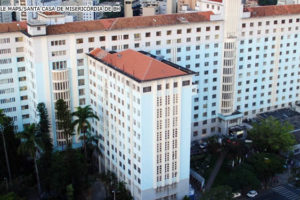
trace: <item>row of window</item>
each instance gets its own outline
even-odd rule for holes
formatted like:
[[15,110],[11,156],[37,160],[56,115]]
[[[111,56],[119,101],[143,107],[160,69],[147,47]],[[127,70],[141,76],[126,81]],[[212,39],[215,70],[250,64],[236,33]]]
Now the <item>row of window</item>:
[[[300,18],[296,18],[298,19],[291,19],[287,20],[283,19],[282,20],[266,21],[264,24],[264,26],[269,26],[272,22],[275,25],[280,24],[278,23],[285,24],[287,23],[285,22],[289,23],[293,23],[296,22],[296,23],[300,22]],[[242,28],[246,28],[248,24],[249,27],[254,27],[256,24],[256,23],[252,22],[248,23],[242,23]],[[257,23],[257,26],[263,26],[263,22],[260,21],[258,22]]]

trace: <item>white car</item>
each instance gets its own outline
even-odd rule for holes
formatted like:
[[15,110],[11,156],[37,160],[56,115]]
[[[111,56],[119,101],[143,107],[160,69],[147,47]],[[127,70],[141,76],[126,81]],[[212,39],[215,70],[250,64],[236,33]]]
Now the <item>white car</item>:
[[207,143],[205,142],[202,143],[198,146],[202,149],[205,149],[207,147]]
[[239,192],[234,192],[236,193],[232,193],[232,195],[233,197],[231,198],[237,198],[241,196],[241,193]]
[[252,190],[248,192],[247,195],[249,198],[253,198],[259,194],[254,190]]

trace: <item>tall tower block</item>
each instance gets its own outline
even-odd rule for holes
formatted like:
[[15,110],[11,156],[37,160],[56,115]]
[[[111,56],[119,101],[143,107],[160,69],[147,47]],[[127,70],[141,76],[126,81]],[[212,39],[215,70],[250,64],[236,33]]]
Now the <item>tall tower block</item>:
[[124,0],[124,17],[132,17],[133,15],[132,4],[133,0]]

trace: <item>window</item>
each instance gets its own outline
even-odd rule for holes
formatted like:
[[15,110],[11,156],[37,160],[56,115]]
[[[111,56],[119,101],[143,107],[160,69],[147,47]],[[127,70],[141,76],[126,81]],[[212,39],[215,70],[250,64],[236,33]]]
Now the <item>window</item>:
[[79,79],[78,81],[78,85],[81,86],[85,84],[85,80],[83,79]]
[[117,36],[112,36],[112,41],[116,41],[117,40]]
[[141,39],[140,34],[141,33],[135,33],[134,36],[135,41],[136,40],[140,40]]
[[79,54],[83,53],[83,49],[77,49],[77,54]]
[[84,64],[84,59],[77,59],[77,66],[83,66]]
[[18,67],[18,72],[21,72],[25,71],[25,67]]
[[143,93],[151,92],[151,86],[147,87],[144,87],[143,89]]
[[190,85],[190,81],[188,80],[182,82],[182,86],[185,86]]
[[56,61],[58,62],[53,62],[52,64],[52,68],[53,70],[64,69],[67,67],[67,62],[65,61]]
[[18,59],[17,57],[17,62],[24,62],[25,58],[24,60],[24,57],[19,57]]
[[83,89],[79,89],[79,96],[85,95],[85,90]]
[[129,39],[129,35],[127,34],[125,35],[123,35],[123,39],[125,40]]
[[84,76],[84,69],[79,69],[78,72],[78,76]]
[[89,39],[88,37],[88,42],[94,42],[94,37],[90,37]]
[[76,40],[76,44],[82,44],[83,43],[83,39],[81,38],[77,39]]
[[16,37],[15,40],[15,42],[23,42],[23,37]]
[[105,41],[105,36],[100,36],[99,39],[101,41]]

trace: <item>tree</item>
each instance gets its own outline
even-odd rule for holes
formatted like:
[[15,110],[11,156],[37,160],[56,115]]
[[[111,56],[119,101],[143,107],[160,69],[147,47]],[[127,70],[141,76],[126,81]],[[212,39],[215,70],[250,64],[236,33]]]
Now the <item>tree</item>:
[[4,128],[4,124],[6,120],[7,122],[7,118],[3,112],[3,110],[0,110],[0,125],[1,129],[0,131],[2,136],[2,140],[3,146],[5,157],[8,174],[9,180],[10,183],[12,181],[11,172],[8,156],[6,142],[6,140],[4,132],[5,131]]
[[283,166],[284,164],[284,159],[279,156],[275,154],[265,153],[258,153],[249,157],[247,161],[253,168],[255,173],[257,177],[267,185],[270,179],[276,175],[278,173],[282,173],[284,170]]
[[12,192],[9,193],[4,195],[0,195],[0,200],[23,200],[25,199],[21,198],[16,194]]
[[279,0],[258,0],[258,4],[261,6],[276,5],[277,5],[278,1]]
[[69,137],[73,136],[73,129],[74,131],[72,124],[72,117],[69,109],[67,104],[66,103],[63,99],[58,99],[55,104],[56,114],[57,130],[62,130],[68,146],[71,146],[71,142],[69,141]]
[[190,197],[189,197],[185,195],[183,199],[184,200],[190,200]]
[[245,192],[252,189],[259,189],[260,187],[260,182],[256,176],[257,175],[253,172],[254,170],[251,166],[244,164],[241,165],[233,169],[226,178],[225,181],[226,185],[228,185],[233,189],[231,190],[240,192],[243,191]]
[[44,151],[40,159],[40,176],[43,184],[42,184],[44,191],[49,191],[50,189],[50,176],[49,178],[51,163],[51,159],[52,155],[53,147],[52,141],[50,137],[49,126],[48,113],[46,107],[44,103],[40,103],[37,105],[37,109],[39,117],[38,129],[38,133],[42,140],[42,143]]
[[27,154],[29,154],[31,158],[33,158],[36,176],[38,189],[39,194],[41,194],[41,187],[40,183],[39,172],[37,164],[37,153],[42,151],[42,139],[38,134],[38,126],[37,128],[36,124],[32,124],[27,127],[26,127],[24,131],[18,134],[18,136],[21,140],[22,141],[18,149],[20,153],[21,152]]
[[202,200],[228,200],[232,199],[232,191],[231,187],[226,185],[221,185],[223,186],[219,186],[215,187],[204,193],[201,199]]
[[292,125],[288,123],[282,123],[279,121],[271,117],[261,121],[258,123],[254,124],[253,128],[249,131],[248,136],[253,142],[253,147],[260,152],[279,153],[280,151],[285,152],[289,151],[293,146],[296,142],[294,136],[290,133],[293,129]]
[[53,149],[53,145],[51,141],[49,130],[49,126],[48,113],[46,107],[44,103],[40,103],[37,105],[37,109],[39,117],[40,118],[38,126],[39,126],[39,132],[41,135],[41,139],[42,137],[45,152],[50,153],[51,153]]
[[91,119],[99,119],[98,116],[93,113],[93,111],[89,105],[88,105],[84,107],[77,107],[77,109],[73,114],[72,112],[72,116],[75,116],[77,119],[74,120],[73,125],[74,127],[77,126],[77,132],[79,135],[83,134],[81,138],[80,136],[80,139],[83,140],[83,145],[86,159],[87,157],[87,152],[86,148],[87,144],[86,143],[87,139],[86,135],[91,128],[91,125],[89,121]]

